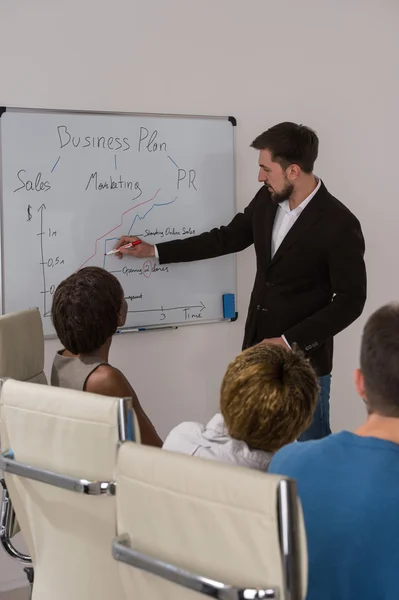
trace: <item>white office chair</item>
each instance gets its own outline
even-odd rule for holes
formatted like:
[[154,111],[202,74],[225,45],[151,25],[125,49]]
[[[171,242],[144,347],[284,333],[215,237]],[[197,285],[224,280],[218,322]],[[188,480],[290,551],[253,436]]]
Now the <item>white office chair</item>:
[[111,543],[116,534],[114,484],[116,460],[119,444],[126,439],[132,439],[134,431],[139,432],[130,399],[117,399],[78,391],[20,382],[8,379],[2,384],[0,402],[0,422],[1,450],[0,463],[17,517],[32,557],[35,573],[33,600],[76,600],[120,598],[123,593],[116,564],[111,557]]
[[[44,371],[44,339],[42,322],[39,310],[35,308],[16,312],[0,316],[0,378],[11,378],[21,381],[43,384],[48,384]],[[33,572],[31,559],[29,555],[17,548],[18,543],[14,541],[19,529],[4,480],[0,479],[3,490],[3,513],[0,519],[0,543],[5,551],[11,558],[24,566],[29,583],[32,584],[33,578]],[[4,522],[8,522],[5,528]]]
[[44,371],[44,338],[41,317],[38,309],[30,309],[0,316],[0,378],[8,378],[35,383],[48,384]]
[[128,443],[119,450],[117,472],[117,522],[118,536],[113,545],[113,554],[119,564],[126,597],[142,600],[199,600],[204,595],[225,600],[263,599],[301,600],[306,596],[307,578],[307,551],[302,512],[296,494],[296,486],[294,481],[256,471]]

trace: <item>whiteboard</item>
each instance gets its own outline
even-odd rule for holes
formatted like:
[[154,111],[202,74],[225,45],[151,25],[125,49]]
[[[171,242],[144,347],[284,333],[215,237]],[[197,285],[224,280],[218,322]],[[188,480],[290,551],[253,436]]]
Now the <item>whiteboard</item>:
[[0,186],[2,213],[1,243],[2,255],[2,313],[39,306],[43,320],[45,336],[55,335],[51,320],[52,296],[58,284],[73,272],[85,266],[100,266],[115,274],[121,283],[128,303],[126,329],[179,325],[223,320],[223,293],[236,293],[236,265],[234,255],[190,263],[159,265],[156,259],[145,260],[129,257],[120,260],[113,256],[105,256],[121,235],[136,235],[153,244],[197,234],[229,222],[235,214],[234,171],[234,121],[227,118],[23,110],[7,108],[0,118],[1,146],[1,173]]

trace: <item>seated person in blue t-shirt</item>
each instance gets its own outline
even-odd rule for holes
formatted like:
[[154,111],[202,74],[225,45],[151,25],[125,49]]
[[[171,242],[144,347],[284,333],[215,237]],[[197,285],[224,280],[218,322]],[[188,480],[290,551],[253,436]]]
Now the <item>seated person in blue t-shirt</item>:
[[270,464],[269,472],[282,474],[296,479],[303,507],[308,541],[309,567],[308,600],[397,600],[399,596],[399,303],[382,307],[371,316],[364,329],[361,347],[360,368],[355,374],[356,389],[365,402],[368,414],[366,422],[354,433],[343,431],[320,440],[290,444],[276,453]]

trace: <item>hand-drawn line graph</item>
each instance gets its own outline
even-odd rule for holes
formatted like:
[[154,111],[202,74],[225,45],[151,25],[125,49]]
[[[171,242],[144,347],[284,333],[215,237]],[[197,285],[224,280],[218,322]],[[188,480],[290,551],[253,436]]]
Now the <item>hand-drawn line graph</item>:
[[[145,204],[154,200],[160,191],[161,188],[159,188],[153,197],[147,200],[133,206],[128,209],[122,213],[119,224],[112,228],[100,237],[96,239],[95,244],[94,252],[88,259],[83,262],[77,270],[79,270],[85,266],[90,260],[96,256],[97,252],[97,246],[99,241],[100,241],[112,232],[117,229],[122,225],[124,216],[133,210]],[[140,193],[137,197],[141,196],[142,193],[140,189]]]
[[[78,270],[84,267],[90,260],[96,256],[98,249],[98,242],[102,240],[111,233],[117,229],[123,224],[123,220],[126,214],[154,200],[157,196],[161,190],[161,188],[159,188],[153,197],[145,201],[139,203],[133,206],[122,213],[119,224],[112,228],[100,237],[96,239],[95,244],[94,253],[79,266]],[[135,223],[137,219],[143,220],[153,208],[167,205],[173,203],[177,198],[177,196],[174,200],[164,203],[154,203],[148,211],[141,217],[138,213],[134,218],[132,224],[129,230],[128,235],[130,234],[131,230]],[[115,239],[113,238],[107,238],[110,239]],[[106,245],[107,240],[105,240]]]
[[[51,286],[52,290],[46,288],[46,268],[49,267],[49,260],[53,261],[53,259],[46,260],[44,256],[43,237],[45,234],[43,211],[47,208],[43,203],[38,210],[40,213],[40,232],[36,235],[40,236],[40,259],[41,257],[40,264],[42,268],[43,288],[41,292],[43,296],[43,317],[47,317],[51,316],[51,309],[48,309],[47,295],[53,293],[55,286]],[[153,197],[143,202],[137,204],[123,212],[121,216],[120,224],[114,227],[96,240],[94,254],[85,261],[77,270],[79,270],[97,254],[98,248],[98,244],[104,237],[120,227],[123,223],[124,216],[133,210],[154,200],[161,190],[161,188],[159,188]],[[129,235],[137,220],[143,221],[146,217],[154,208],[168,205],[173,203],[177,200],[177,196],[173,200],[162,203],[153,203],[151,207],[141,216],[138,214],[135,215],[129,230]],[[118,236],[104,239],[104,255],[103,268],[105,268],[107,246],[107,242],[119,240]],[[64,263],[63,259],[60,263]],[[140,196],[142,193],[140,189]]]
[[[151,208],[146,211],[143,216],[136,214],[128,231],[127,235],[130,235],[133,227],[137,220],[143,221],[150,212],[156,207],[160,207],[169,205],[173,203],[177,200],[177,196],[174,199],[168,202],[162,203],[154,203]],[[106,252],[108,251],[107,242],[111,241],[115,241],[119,239],[118,237],[113,237],[111,238],[106,238],[104,244],[104,253],[103,268],[105,268],[106,260],[107,259]],[[140,237],[140,234],[134,234]]]

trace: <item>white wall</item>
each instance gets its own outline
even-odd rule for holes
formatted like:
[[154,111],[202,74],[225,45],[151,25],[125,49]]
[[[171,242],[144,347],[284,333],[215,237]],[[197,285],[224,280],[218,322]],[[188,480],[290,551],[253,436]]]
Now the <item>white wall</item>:
[[[316,170],[332,193],[349,206],[361,220],[366,238],[370,297],[363,318],[337,338],[332,403],[333,428],[353,428],[362,420],[364,411],[351,386],[352,371],[357,364],[360,331],[366,315],[384,302],[399,298],[399,283],[396,270],[399,209],[397,187],[399,124],[399,45],[398,41],[399,5],[396,0],[281,0],[277,3],[264,0],[112,0],[69,0],[63,3],[52,0],[0,1],[0,105],[96,110],[233,115],[237,118],[237,174],[238,206],[241,210],[257,191],[257,155],[248,145],[257,134],[279,121],[291,120],[311,125],[319,134],[321,148]],[[254,256],[251,248],[238,256],[239,320],[236,324],[205,325],[170,331],[120,336],[114,341],[111,361],[128,375],[143,404],[163,435],[180,419],[207,419],[217,407],[220,380],[229,361],[240,349],[245,315],[254,275]],[[48,369],[58,344],[51,340],[46,347]]]

